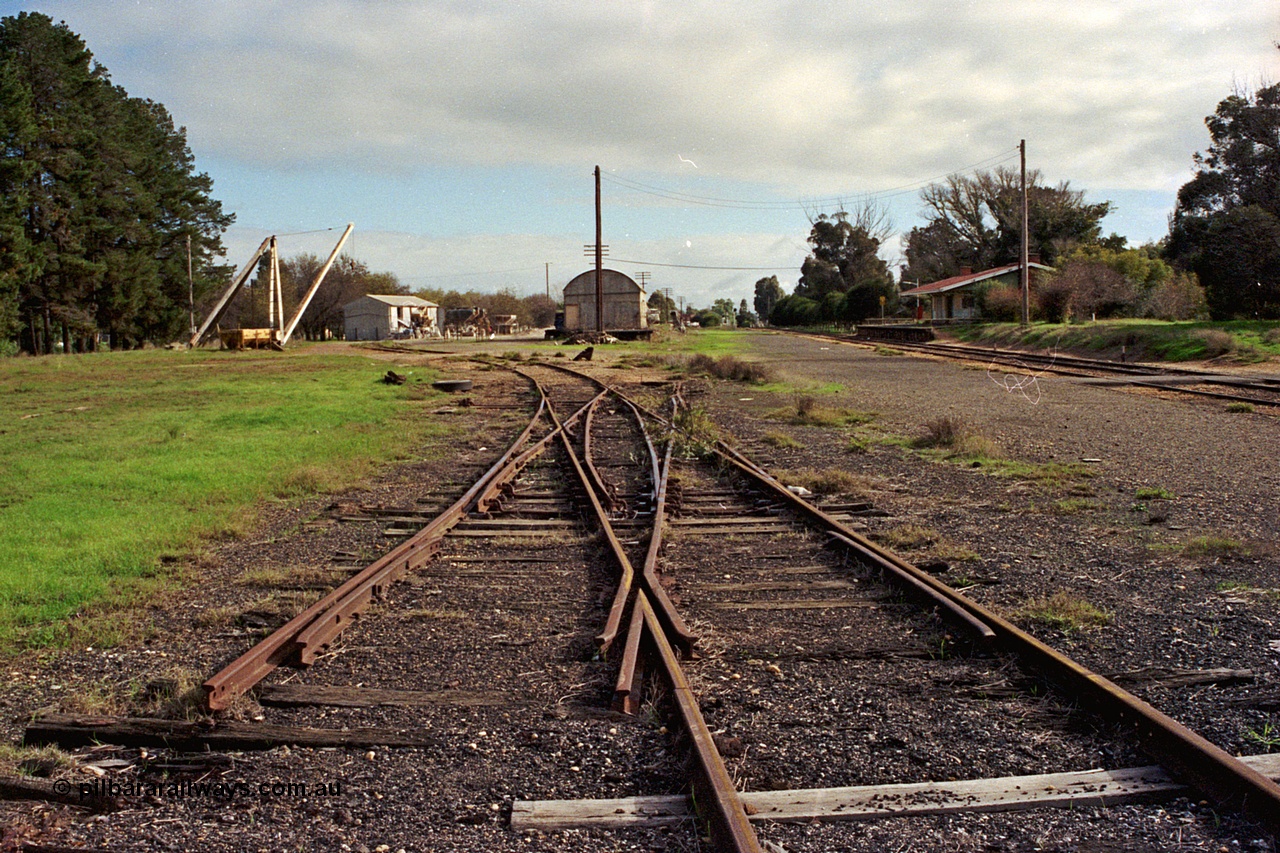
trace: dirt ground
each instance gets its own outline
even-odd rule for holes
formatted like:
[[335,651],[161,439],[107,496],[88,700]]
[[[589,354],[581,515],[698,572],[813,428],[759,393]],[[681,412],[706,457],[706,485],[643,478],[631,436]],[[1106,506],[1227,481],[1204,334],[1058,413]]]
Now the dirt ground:
[[[1229,683],[1171,687],[1157,677],[1134,676],[1133,692],[1234,754],[1280,751],[1280,551],[1277,488],[1280,483],[1280,415],[1230,412],[1219,404],[1038,376],[1012,381],[979,365],[961,365],[778,334],[758,333],[745,357],[769,364],[778,381],[765,386],[702,379],[689,381],[689,398],[750,455],[775,470],[845,470],[888,516],[871,520],[869,532],[983,603],[996,608],[1097,671],[1116,676],[1152,671],[1230,669],[1242,674]],[[401,466],[361,492],[273,507],[250,540],[216,546],[186,571],[189,586],[126,616],[152,625],[119,647],[33,655],[9,662],[0,698],[5,738],[14,743],[29,716],[43,709],[137,712],[137,688],[168,679],[199,680],[243,646],[252,627],[234,621],[245,611],[295,608],[313,589],[272,596],[244,578],[271,565],[308,566],[322,574],[340,552],[368,559],[390,546],[378,524],[334,524],[346,507],[376,502],[437,506],[497,455],[518,427],[522,384],[509,374],[466,366],[477,381],[476,407],[442,406],[421,415],[454,419],[465,437],[442,457]],[[513,791],[502,779],[506,751],[497,747],[479,760],[467,746],[510,723],[479,709],[467,721],[431,720],[423,725],[463,751],[403,750],[376,761],[337,752],[272,750],[254,766],[263,779],[304,773],[362,781],[369,807],[271,804],[260,811],[202,809],[190,833],[170,824],[192,818],[184,809],[108,817],[28,802],[0,803],[0,825],[12,826],[7,840],[109,846],[129,840],[144,849],[182,849],[235,835],[237,820],[257,822],[242,838],[262,849],[466,850],[471,828],[483,823],[483,849],[689,849],[685,837],[635,833],[520,839],[500,825]],[[866,829],[856,849],[1275,850],[1274,841],[1186,800],[1168,806],[1040,813],[1019,826],[1014,818],[886,821]],[[907,444],[943,415],[991,444],[995,456],[1069,468],[1041,478],[1001,475],[995,467],[929,457]],[[572,719],[542,721],[569,749],[590,752],[616,740],[636,755],[662,750],[653,730],[621,721]],[[619,347],[597,347],[593,369],[607,381],[632,384],[670,375]],[[788,850],[855,849],[817,826],[780,828],[771,838]],[[1093,625],[1064,626],[1031,615],[1053,597],[1087,603],[1100,615]],[[797,403],[845,414],[834,424],[795,423]],[[1071,842],[1074,821],[1095,824],[1116,846]],[[562,795],[604,796],[608,789],[554,779]],[[519,350],[520,342],[440,347],[465,352]],[[595,677],[589,665],[566,662],[567,678]],[[667,785],[661,769],[647,768],[653,784]],[[397,364],[424,357],[387,354]],[[223,840],[208,849],[244,849]],[[426,591],[409,586],[409,604]]]

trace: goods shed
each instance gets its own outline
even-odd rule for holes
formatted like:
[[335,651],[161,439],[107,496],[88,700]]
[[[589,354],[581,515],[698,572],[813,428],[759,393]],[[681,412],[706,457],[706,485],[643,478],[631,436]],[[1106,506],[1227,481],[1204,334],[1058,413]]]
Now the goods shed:
[[[629,330],[647,328],[647,308],[645,292],[638,283],[623,273],[606,268],[602,272],[604,329]],[[592,269],[577,276],[566,285],[564,292],[565,316],[564,326],[566,330],[601,331],[597,326],[596,295],[596,271]]]
[[438,304],[417,297],[400,295],[374,295],[370,294],[343,305],[345,339],[353,341],[366,340],[381,340],[397,337],[414,337],[435,333],[438,327]]

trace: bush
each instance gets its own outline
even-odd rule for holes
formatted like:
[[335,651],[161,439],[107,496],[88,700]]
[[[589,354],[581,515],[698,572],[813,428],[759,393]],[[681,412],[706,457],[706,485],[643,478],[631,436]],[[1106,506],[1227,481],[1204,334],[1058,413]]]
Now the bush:
[[1235,339],[1227,332],[1216,329],[1200,329],[1193,331],[1192,335],[1203,343],[1204,358],[1212,358],[1232,352],[1236,346]]
[[1035,302],[1039,315],[1046,321],[1050,323],[1060,323],[1065,321],[1070,313],[1072,292],[1070,283],[1057,276],[1053,276],[1043,283],[1037,290],[1035,296]]
[[769,322],[776,326],[812,326],[819,322],[820,307],[816,301],[800,296],[793,295],[784,297],[776,303],[769,317]]
[[968,434],[968,430],[961,419],[950,416],[943,416],[927,422],[924,426],[924,433],[916,439],[916,445],[922,447],[953,447],[964,436]]
[[691,372],[707,374],[722,379],[746,382],[766,382],[772,378],[772,372],[763,364],[741,360],[731,356],[723,356],[717,360],[705,354],[697,354],[689,359],[688,367]]
[[1123,275],[1101,261],[1073,260],[1067,263],[1055,278],[1054,285],[1069,291],[1068,306],[1068,315],[1081,320],[1127,316],[1132,314],[1137,300],[1137,293],[1131,281]]
[[997,322],[1018,322],[1021,318],[1021,294],[1018,287],[994,287],[980,292],[978,299],[979,303],[979,309],[984,319]]
[[1147,297],[1143,311],[1144,315],[1153,318],[1172,321],[1197,319],[1207,317],[1208,312],[1205,294],[1195,275],[1179,273],[1168,280],[1153,287]]

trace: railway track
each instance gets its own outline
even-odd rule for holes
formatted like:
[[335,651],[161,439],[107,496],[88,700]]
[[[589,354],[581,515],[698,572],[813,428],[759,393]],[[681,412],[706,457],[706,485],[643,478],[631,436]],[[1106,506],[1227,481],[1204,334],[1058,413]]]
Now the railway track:
[[857,338],[851,335],[814,334],[810,336],[870,347],[878,346],[956,360],[982,363],[991,367],[1010,368],[1032,375],[1049,374],[1079,378],[1097,384],[1150,388],[1166,392],[1272,409],[1280,406],[1280,377],[1221,374],[1162,365],[1117,362],[1055,353],[1039,353],[943,342],[879,342]]
[[[536,413],[515,441],[457,501],[422,525],[409,512],[384,516],[406,532],[402,542],[204,682],[206,703],[224,717],[179,737],[151,731],[126,738],[103,721],[38,720],[27,732],[30,741],[207,745],[218,731],[267,731],[260,744],[299,743],[367,751],[369,766],[384,760],[413,783],[440,836],[413,838],[406,849],[513,849],[548,832],[559,849],[614,849],[622,843],[690,850],[869,849],[867,837],[850,835],[848,818],[1010,807],[1011,802],[964,786],[1001,779],[1020,805],[1095,803],[1190,789],[1280,830],[1280,789],[1269,779],[867,539],[863,525],[877,510],[865,501],[810,505],[730,446],[680,431],[681,392],[633,401],[589,376],[548,364],[525,364],[526,406]],[[392,824],[403,817],[379,795],[347,809],[346,825]],[[301,759],[315,775],[352,765],[321,751]],[[947,750],[917,734],[928,726],[943,726]],[[229,726],[226,709],[237,710],[250,721]],[[1048,772],[1068,774],[1032,783],[1027,777]],[[1100,767],[1113,776],[1070,773]],[[303,732],[332,740],[297,741]]]

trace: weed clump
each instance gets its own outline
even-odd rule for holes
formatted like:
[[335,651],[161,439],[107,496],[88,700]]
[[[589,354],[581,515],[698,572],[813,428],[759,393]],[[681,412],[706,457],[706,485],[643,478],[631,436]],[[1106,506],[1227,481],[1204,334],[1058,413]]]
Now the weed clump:
[[1236,347],[1236,340],[1228,333],[1218,329],[1202,329],[1193,331],[1193,337],[1199,340],[1203,348],[1203,354],[1207,359],[1231,353]]
[[953,416],[945,415],[924,423],[924,432],[915,441],[916,446],[924,448],[953,448],[962,437],[970,434],[968,428],[961,419]]
[[759,383],[770,381],[773,377],[772,371],[763,364],[741,360],[729,354],[716,359],[704,354],[696,354],[689,359],[688,368],[690,372],[706,374],[718,378],[733,381]]
[[853,495],[870,493],[865,481],[853,474],[839,469],[830,468],[821,470],[807,469],[777,473],[778,480],[788,486],[800,486],[818,495],[848,494]]
[[804,447],[801,443],[789,435],[779,432],[771,431],[764,434],[761,440],[765,443],[773,447],[780,449],[796,449]]
[[685,458],[702,458],[710,455],[719,436],[711,417],[702,409],[688,408],[679,410],[674,417],[676,451]]
[[1135,499],[1140,500],[1171,500],[1175,497],[1171,492],[1161,487],[1139,487],[1135,493]]
[[1112,614],[1099,608],[1087,601],[1064,591],[1060,591],[1047,598],[1033,599],[1027,602],[1020,611],[1020,615],[1027,620],[1060,630],[1066,633],[1072,633],[1090,627],[1103,627],[1110,624],[1114,618]]
[[1194,537],[1185,543],[1182,550],[1184,555],[1195,557],[1225,557],[1237,555],[1247,555],[1249,552],[1247,547],[1237,539],[1223,535],[1212,534]]
[[775,409],[767,413],[767,417],[799,426],[819,426],[828,427],[846,425],[852,426],[869,423],[875,419],[876,413],[851,411],[846,409],[835,410],[820,405],[817,398],[808,394],[798,394],[793,399],[792,406]]

